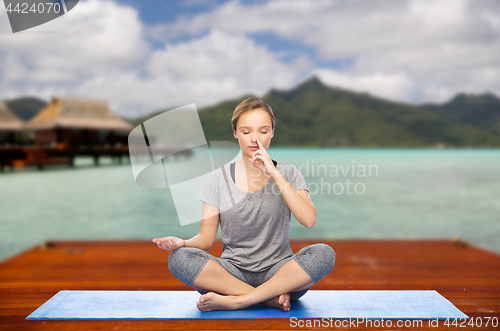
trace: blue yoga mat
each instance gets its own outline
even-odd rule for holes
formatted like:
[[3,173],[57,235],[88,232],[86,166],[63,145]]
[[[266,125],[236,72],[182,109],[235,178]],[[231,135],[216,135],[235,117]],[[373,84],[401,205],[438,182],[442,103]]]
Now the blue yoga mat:
[[434,290],[311,290],[299,299],[292,302],[292,309],[288,312],[258,304],[243,310],[229,311],[217,311],[201,312],[195,307],[200,295],[197,291],[77,291],[61,290],[25,319],[226,319],[249,318],[360,318],[408,319],[469,318],[444,297]]

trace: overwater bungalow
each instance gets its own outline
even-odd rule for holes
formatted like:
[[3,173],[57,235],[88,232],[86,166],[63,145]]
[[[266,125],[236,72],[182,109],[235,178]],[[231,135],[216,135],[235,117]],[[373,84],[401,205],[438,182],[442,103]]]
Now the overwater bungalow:
[[31,130],[35,132],[35,144],[42,147],[56,147],[60,148],[71,147],[112,146],[126,146],[128,134],[133,126],[116,116],[109,108],[106,100],[98,100],[82,99],[59,97],[52,97],[52,101],[31,120],[24,125],[24,130]]

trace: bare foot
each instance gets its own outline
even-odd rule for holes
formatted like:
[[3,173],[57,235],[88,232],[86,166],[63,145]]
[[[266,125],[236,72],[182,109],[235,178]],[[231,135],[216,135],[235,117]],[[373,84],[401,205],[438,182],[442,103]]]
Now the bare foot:
[[230,295],[221,295],[214,292],[209,292],[202,295],[197,303],[197,308],[202,312],[218,310],[236,310],[240,308],[236,300],[236,296]]
[[290,311],[291,307],[290,301],[290,297],[289,293],[285,293],[287,294],[283,294],[278,297],[261,302],[267,306],[276,308],[281,309],[285,312]]

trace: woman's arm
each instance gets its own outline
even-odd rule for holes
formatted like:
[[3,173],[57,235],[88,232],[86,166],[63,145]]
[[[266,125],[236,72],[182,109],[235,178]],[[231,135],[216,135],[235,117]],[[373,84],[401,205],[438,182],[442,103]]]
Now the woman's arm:
[[303,189],[296,191],[286,180],[279,171],[276,170],[272,175],[272,177],[276,183],[282,195],[294,217],[303,225],[308,228],[310,228],[315,224],[317,212],[314,206],[307,190]]
[[219,209],[207,203],[203,202],[202,217],[199,233],[195,236],[189,239],[185,240],[185,247],[194,247],[199,248],[205,251],[210,250],[213,245],[215,241],[218,228],[219,224]]
[[253,154],[249,160],[251,164],[256,166],[263,172],[271,176],[277,185],[290,210],[296,219],[303,225],[308,228],[310,228],[315,224],[317,212],[310,198],[307,190],[302,189],[298,192],[292,187],[275,167],[270,157],[257,136],[256,140],[259,147]]

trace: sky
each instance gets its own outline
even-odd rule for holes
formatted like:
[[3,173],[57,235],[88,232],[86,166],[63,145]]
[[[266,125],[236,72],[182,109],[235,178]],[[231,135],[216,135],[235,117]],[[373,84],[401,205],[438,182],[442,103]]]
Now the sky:
[[84,0],[73,9],[59,18],[34,28],[13,34],[4,6],[0,6],[0,101],[25,96],[36,96],[48,101],[53,96],[106,99],[114,113],[131,118],[192,103],[200,108],[247,94],[262,96],[271,89],[291,89],[312,76],[318,76],[326,85],[368,93],[391,100],[416,104],[446,102],[458,93],[492,93],[500,97],[500,0],[321,0],[307,1],[271,0],[267,1],[207,0],[166,1],[162,0]]

